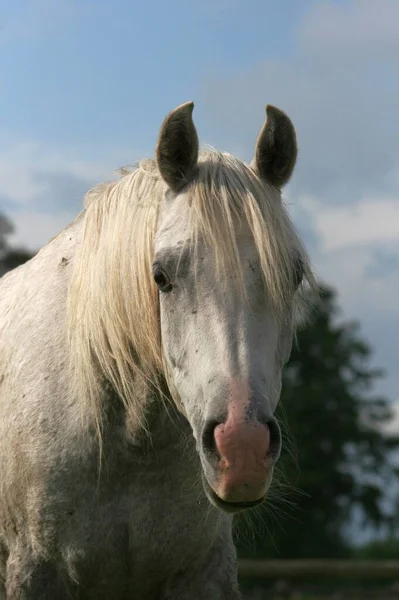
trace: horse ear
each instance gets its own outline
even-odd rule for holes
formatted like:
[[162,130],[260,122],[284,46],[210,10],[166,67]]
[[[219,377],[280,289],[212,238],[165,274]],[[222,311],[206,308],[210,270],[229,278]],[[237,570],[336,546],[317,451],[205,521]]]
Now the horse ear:
[[285,113],[273,106],[266,105],[266,121],[257,139],[254,159],[251,164],[261,177],[276,187],[281,188],[287,183],[291,176],[296,162],[297,154],[297,146],[295,129],[291,121]]
[[199,144],[197,132],[192,117],[194,106],[194,102],[189,102],[179,106],[167,115],[162,124],[158,138],[156,149],[156,158],[159,171],[163,179],[173,191],[177,192],[192,178],[198,161]]

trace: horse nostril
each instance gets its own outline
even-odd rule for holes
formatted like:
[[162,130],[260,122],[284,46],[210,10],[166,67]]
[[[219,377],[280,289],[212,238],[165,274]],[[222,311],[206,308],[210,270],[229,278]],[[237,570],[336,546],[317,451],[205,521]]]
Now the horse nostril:
[[279,457],[281,449],[281,431],[279,426],[276,420],[272,419],[273,420],[267,422],[266,424],[269,429],[270,433],[270,442],[268,454],[271,458],[275,460]]
[[206,454],[215,456],[219,454],[216,447],[215,437],[214,433],[216,428],[221,425],[221,421],[215,420],[209,420],[205,425],[202,435],[202,446],[203,450]]

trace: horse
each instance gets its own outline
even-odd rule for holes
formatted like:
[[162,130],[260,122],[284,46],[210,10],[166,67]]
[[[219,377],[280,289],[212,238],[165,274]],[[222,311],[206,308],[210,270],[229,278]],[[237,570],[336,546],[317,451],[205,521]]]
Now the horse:
[[119,177],[88,190],[81,213],[30,260],[0,279],[0,598],[11,600],[239,600],[240,596],[233,531],[234,514],[259,506],[266,498],[281,448],[281,432],[274,412],[280,398],[282,369],[289,357],[295,333],[295,315],[305,285],[312,280],[310,261],[282,200],[282,190],[294,171],[297,155],[296,131],[288,115],[268,104],[251,163],[208,147],[200,148],[193,116],[194,102],[187,102],[168,113],[160,128],[153,157],[121,170]]

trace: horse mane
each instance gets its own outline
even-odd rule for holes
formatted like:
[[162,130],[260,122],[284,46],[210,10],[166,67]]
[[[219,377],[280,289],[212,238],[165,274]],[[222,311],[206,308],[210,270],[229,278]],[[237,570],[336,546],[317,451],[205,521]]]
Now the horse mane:
[[[110,384],[128,409],[130,418],[136,427],[145,428],[146,403],[137,390],[137,384],[156,385],[160,377],[167,377],[162,351],[159,323],[158,292],[152,276],[153,240],[156,231],[159,211],[165,185],[161,179],[155,161],[149,159],[139,162],[134,168],[123,169],[119,180],[97,186],[88,192],[85,199],[85,219],[83,239],[77,255],[68,295],[68,314],[70,353],[78,393],[85,413],[91,411],[101,432],[104,379]],[[186,190],[190,203],[190,222],[187,240],[194,252],[201,237],[215,255],[215,267],[230,275],[235,274],[238,286],[242,280],[240,259],[237,242],[237,226],[245,220],[254,239],[268,293],[277,315],[283,315],[287,302],[291,302],[294,273],[293,260],[299,258],[303,267],[304,281],[313,282],[307,255],[276,190],[262,181],[251,168],[229,154],[207,149],[200,154],[196,176]],[[221,272],[221,286],[224,279]]]

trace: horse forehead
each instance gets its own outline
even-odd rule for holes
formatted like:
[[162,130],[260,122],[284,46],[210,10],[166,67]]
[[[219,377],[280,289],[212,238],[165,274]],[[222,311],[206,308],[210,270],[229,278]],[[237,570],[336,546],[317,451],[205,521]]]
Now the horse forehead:
[[162,202],[158,220],[158,224],[154,242],[158,246],[178,244],[182,237],[186,235],[188,231],[190,222],[190,210],[189,197],[184,193],[173,196],[167,192]]
[[[192,217],[192,200],[188,192],[183,192],[179,194],[175,194],[168,189],[162,201],[158,219],[157,229],[155,235],[155,244],[156,248],[161,248],[164,246],[173,247],[176,243],[177,247],[181,244],[182,240],[186,241],[191,237],[190,225]],[[235,225],[235,236],[238,248],[242,254],[257,254],[253,237],[248,222],[244,219],[238,219]],[[201,234],[198,240],[201,244]],[[208,201],[212,202],[211,196]]]

